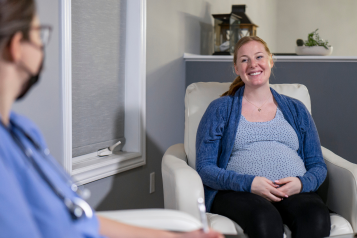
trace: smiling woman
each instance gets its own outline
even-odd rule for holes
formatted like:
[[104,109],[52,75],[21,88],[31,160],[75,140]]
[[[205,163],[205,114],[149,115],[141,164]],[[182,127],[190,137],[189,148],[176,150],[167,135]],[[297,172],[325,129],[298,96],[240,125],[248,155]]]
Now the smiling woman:
[[234,68],[238,76],[234,81],[227,92],[210,104],[201,120],[197,133],[196,142],[196,169],[202,179],[205,190],[205,197],[208,211],[228,217],[238,223],[249,237],[283,237],[283,224],[287,224],[295,237],[324,237],[330,234],[330,219],[329,212],[322,200],[315,192],[325,179],[327,170],[321,152],[321,147],[314,122],[304,104],[299,101],[278,93],[269,87],[269,79],[273,65],[272,55],[266,43],[258,37],[244,37],[237,43],[234,53]]

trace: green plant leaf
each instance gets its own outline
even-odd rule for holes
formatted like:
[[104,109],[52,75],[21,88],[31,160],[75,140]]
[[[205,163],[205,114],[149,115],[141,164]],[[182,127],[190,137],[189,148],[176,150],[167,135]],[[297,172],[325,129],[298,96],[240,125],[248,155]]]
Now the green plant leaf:
[[323,46],[325,49],[329,49],[327,48],[330,47],[330,45],[328,45],[328,41],[327,40],[325,41],[321,39],[317,31],[319,30],[317,28],[316,30],[308,34],[308,38],[307,41],[304,42],[305,46],[311,47],[314,46]]

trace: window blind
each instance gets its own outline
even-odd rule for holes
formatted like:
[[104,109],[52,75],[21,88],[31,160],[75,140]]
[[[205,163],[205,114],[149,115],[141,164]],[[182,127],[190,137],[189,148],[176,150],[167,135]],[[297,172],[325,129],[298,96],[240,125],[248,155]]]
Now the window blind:
[[124,135],[125,77],[125,56],[126,0],[107,0],[103,1],[93,0],[72,0],[72,119],[72,153],[74,157],[97,151],[99,149],[112,145],[119,140],[122,140],[122,146],[125,141]]

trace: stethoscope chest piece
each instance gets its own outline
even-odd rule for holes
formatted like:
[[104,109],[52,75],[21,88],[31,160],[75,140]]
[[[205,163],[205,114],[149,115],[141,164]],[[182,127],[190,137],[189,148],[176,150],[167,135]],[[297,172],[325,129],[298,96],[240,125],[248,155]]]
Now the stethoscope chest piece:
[[84,216],[82,215],[84,215],[88,218],[92,218],[93,216],[93,212],[91,208],[88,204],[87,202],[86,202],[82,199],[78,197],[75,197],[71,199],[66,198],[65,197],[64,202],[67,208],[70,212],[72,216],[74,219],[78,219]]

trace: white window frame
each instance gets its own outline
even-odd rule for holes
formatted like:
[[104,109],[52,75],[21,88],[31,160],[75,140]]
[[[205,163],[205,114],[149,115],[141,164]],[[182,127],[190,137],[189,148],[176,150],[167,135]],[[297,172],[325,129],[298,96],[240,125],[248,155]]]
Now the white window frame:
[[129,151],[118,155],[112,155],[100,158],[96,156],[96,152],[73,158],[72,155],[72,68],[71,5],[71,0],[61,0],[61,35],[62,93],[63,125],[63,148],[64,154],[63,165],[67,172],[72,175],[79,185],[85,184],[106,177],[146,164],[146,56],[146,0],[127,0],[126,27],[125,77],[125,119],[124,134],[126,141],[122,151]]

